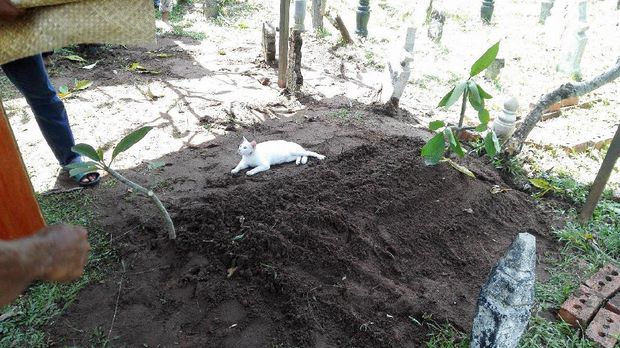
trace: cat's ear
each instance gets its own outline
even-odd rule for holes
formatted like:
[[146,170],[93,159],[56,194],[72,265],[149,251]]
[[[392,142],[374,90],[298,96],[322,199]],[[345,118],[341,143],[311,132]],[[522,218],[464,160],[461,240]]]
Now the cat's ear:
[[251,143],[251,146],[254,148],[256,148],[257,143],[254,139]]
[[243,138],[243,142],[246,143],[249,141],[244,137]]

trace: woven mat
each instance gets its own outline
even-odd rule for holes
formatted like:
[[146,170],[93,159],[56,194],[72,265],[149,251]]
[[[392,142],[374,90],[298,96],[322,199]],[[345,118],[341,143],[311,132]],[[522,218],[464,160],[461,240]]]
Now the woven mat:
[[[129,45],[146,45],[155,43],[155,22],[153,4],[153,0],[19,0],[22,2],[32,4],[36,3],[44,7],[29,8],[26,14],[13,23],[0,23],[0,65],[14,60],[74,44],[91,43],[103,43]],[[57,2],[65,2],[60,5],[46,6]]]

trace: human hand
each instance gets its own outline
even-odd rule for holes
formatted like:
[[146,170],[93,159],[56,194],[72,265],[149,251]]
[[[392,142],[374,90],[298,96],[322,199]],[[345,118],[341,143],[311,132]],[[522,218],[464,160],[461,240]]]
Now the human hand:
[[81,277],[85,265],[88,259],[88,253],[90,246],[87,240],[87,231],[82,227],[64,224],[59,224],[46,227],[36,235],[41,240],[39,252],[43,255],[41,269],[38,279],[47,281],[62,282],[66,282]]
[[0,0],[0,21],[5,21],[9,22],[13,21],[18,17],[22,15],[25,11],[21,9],[16,8],[9,0]]

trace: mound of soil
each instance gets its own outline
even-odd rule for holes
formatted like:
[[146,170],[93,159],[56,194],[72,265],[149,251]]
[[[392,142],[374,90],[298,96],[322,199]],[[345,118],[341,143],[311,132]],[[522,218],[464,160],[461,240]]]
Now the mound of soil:
[[[313,148],[329,156],[324,162],[310,161],[306,167],[280,166],[256,177],[212,175],[205,179],[205,192],[179,197],[170,210],[179,229],[176,244],[157,237],[164,235],[158,221],[147,222],[145,233],[128,233],[129,242],[118,247],[128,269],[116,275],[116,279],[89,287],[51,330],[57,344],[87,342],[87,334],[75,334],[75,326],[86,332],[99,327],[107,333],[113,317],[112,345],[126,346],[247,347],[418,347],[429,332],[424,320],[447,321],[468,332],[480,288],[492,267],[518,232],[528,229],[538,237],[539,256],[549,247],[547,218],[524,193],[508,190],[494,194],[493,185],[506,186],[498,175],[475,158],[466,163],[479,178],[470,179],[446,165],[426,167],[419,155],[424,140],[364,130],[356,133],[357,140],[339,153],[320,146]],[[343,134],[348,128],[320,121],[311,126]],[[233,150],[237,139],[229,138],[210,151],[224,153]],[[148,202],[138,200],[144,210],[153,210]],[[319,140],[326,135],[310,131]],[[182,183],[168,192],[180,191]],[[294,140],[296,132],[286,133]]]

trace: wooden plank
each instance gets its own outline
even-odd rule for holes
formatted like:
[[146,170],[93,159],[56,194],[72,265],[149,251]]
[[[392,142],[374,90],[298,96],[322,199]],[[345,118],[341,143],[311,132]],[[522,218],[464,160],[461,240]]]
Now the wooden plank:
[[278,84],[280,88],[286,88],[286,76],[288,57],[288,40],[289,32],[290,0],[280,0],[280,16],[279,35],[280,33],[279,42],[279,59],[278,63],[279,69],[278,80]]
[[589,194],[579,217],[580,221],[583,223],[587,222],[591,217],[595,208],[598,203],[617,160],[620,155],[620,125],[619,125],[599,171],[595,179]]
[[28,236],[37,232],[46,225],[42,215],[15,139],[3,107],[0,100],[0,225],[0,240],[10,240]]

